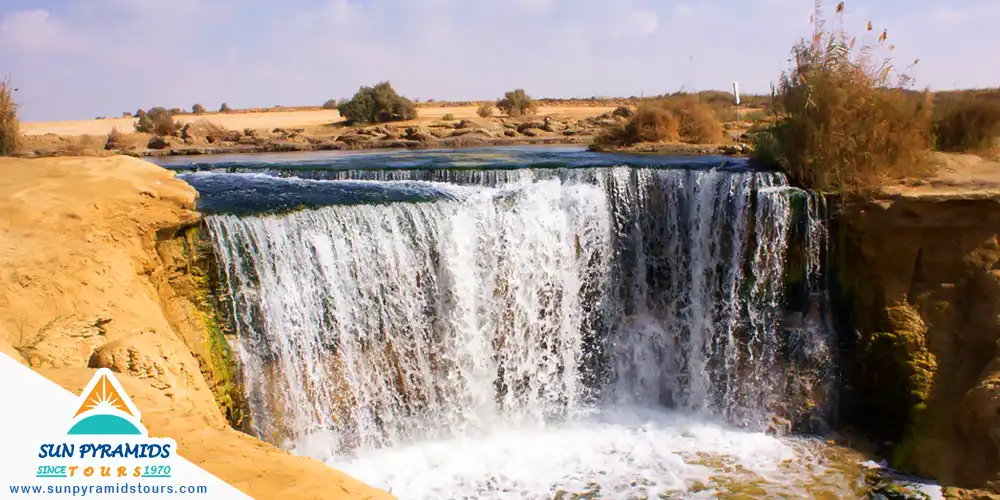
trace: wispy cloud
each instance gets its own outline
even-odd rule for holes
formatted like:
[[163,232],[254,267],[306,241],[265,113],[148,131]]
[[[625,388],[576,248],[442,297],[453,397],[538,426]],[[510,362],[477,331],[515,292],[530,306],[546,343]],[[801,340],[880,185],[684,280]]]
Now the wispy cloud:
[[0,49],[17,54],[40,56],[46,54],[84,54],[90,45],[89,40],[69,30],[67,25],[55,19],[46,10],[37,10],[17,11],[3,17],[0,21]]

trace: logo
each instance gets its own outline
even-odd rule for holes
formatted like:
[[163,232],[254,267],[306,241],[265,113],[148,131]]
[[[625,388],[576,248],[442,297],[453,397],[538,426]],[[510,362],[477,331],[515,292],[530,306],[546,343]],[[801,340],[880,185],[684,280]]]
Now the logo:
[[59,479],[93,484],[139,478],[159,479],[172,477],[171,459],[176,451],[176,443],[171,438],[150,438],[141,420],[141,414],[110,369],[103,368],[98,370],[80,395],[76,411],[67,417],[67,425],[59,438],[40,444],[37,457],[40,461],[36,471],[36,478]]

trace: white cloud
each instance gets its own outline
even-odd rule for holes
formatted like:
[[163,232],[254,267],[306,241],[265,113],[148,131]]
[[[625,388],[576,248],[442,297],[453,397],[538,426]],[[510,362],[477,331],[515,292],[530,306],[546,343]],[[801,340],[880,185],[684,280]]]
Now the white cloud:
[[650,35],[656,32],[659,25],[659,19],[657,14],[653,11],[636,9],[629,13],[629,21],[632,28],[640,35]]
[[6,15],[0,21],[0,48],[21,53],[52,53],[79,54],[85,51],[87,47],[87,42],[71,32],[61,23],[52,18],[49,12],[42,10],[31,10],[27,11],[16,11]]

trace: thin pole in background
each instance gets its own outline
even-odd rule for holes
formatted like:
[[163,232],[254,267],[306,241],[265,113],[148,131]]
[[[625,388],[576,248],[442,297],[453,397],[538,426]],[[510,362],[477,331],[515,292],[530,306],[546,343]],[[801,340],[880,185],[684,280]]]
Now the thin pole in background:
[[741,138],[742,136],[740,126],[740,96],[739,91],[738,82],[734,82],[733,86],[735,98],[736,115],[737,135],[737,144],[741,144]]

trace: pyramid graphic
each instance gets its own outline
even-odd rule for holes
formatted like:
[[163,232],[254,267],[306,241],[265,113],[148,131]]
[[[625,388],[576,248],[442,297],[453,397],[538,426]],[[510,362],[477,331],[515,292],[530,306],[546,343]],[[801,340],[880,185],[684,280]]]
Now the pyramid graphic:
[[67,433],[71,435],[148,435],[140,421],[140,414],[112,372],[105,367],[97,371],[81,395],[79,407],[73,417],[75,423]]

